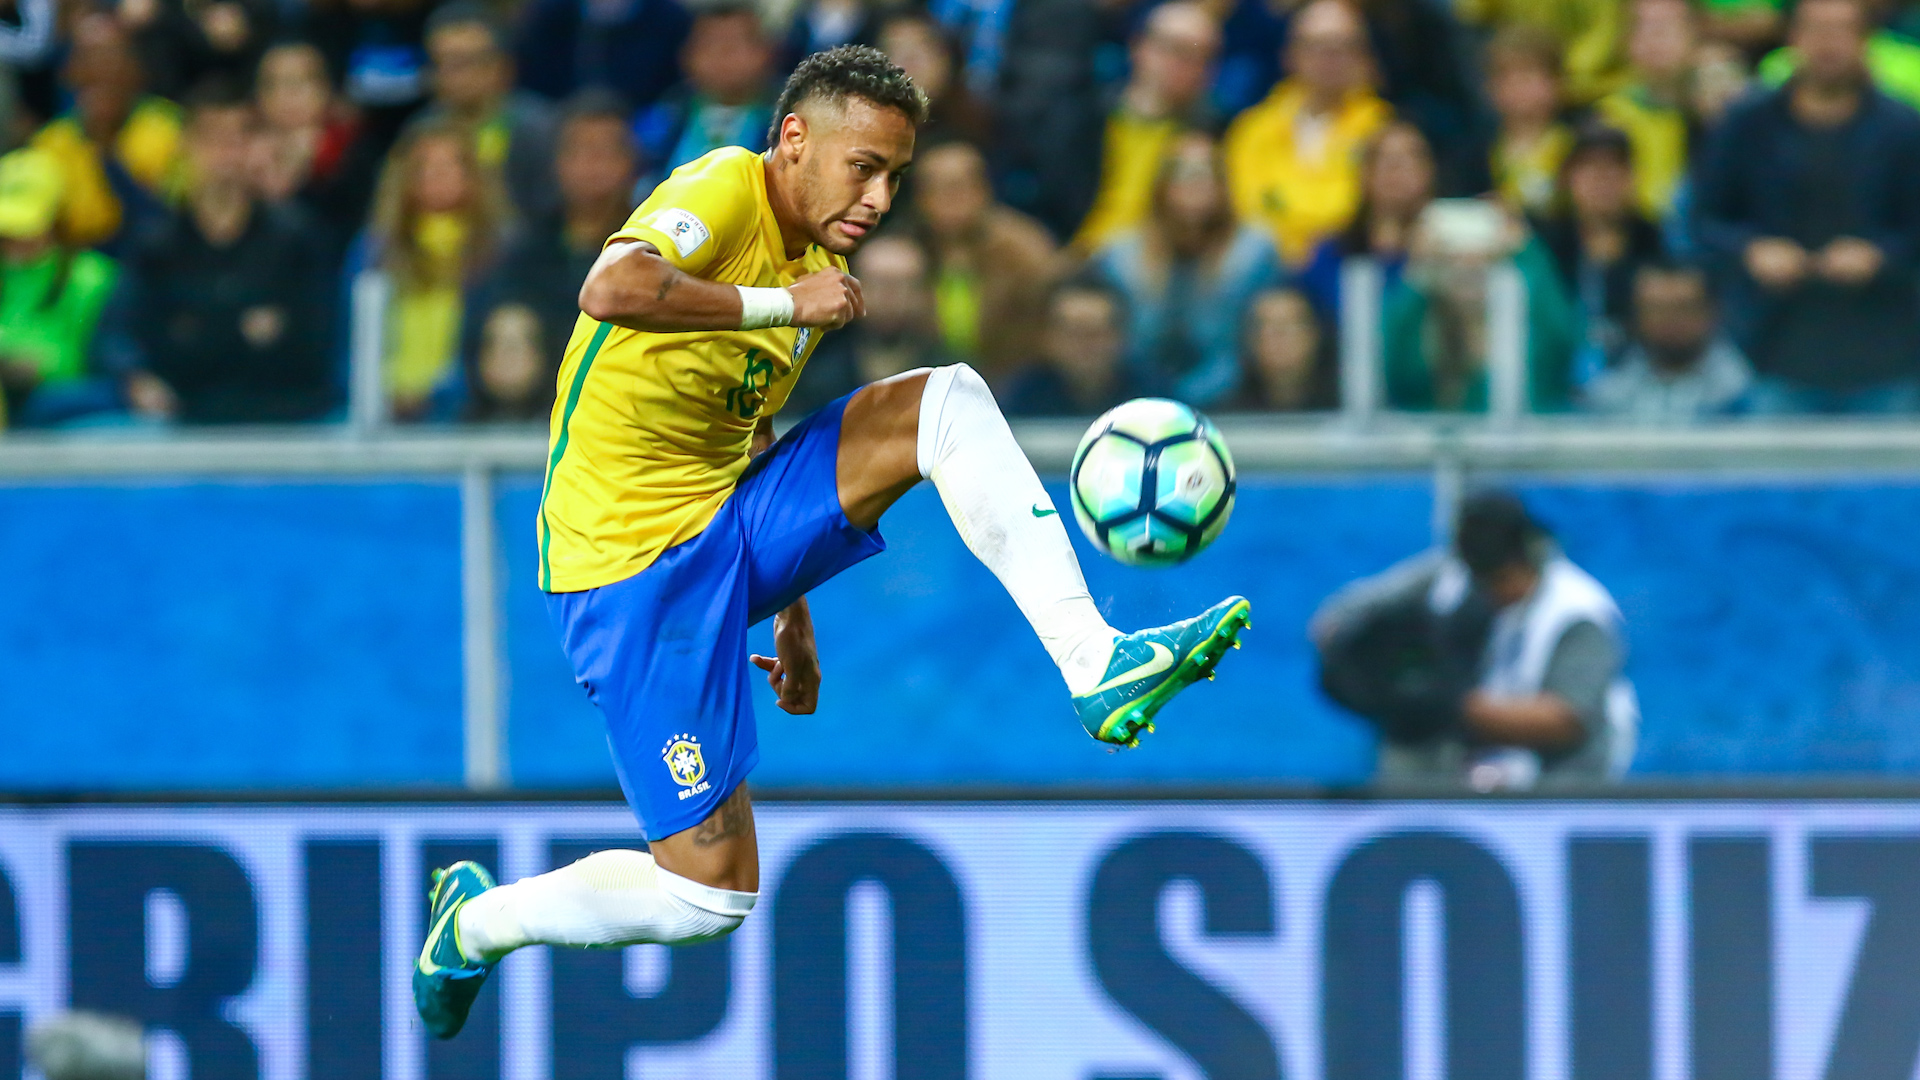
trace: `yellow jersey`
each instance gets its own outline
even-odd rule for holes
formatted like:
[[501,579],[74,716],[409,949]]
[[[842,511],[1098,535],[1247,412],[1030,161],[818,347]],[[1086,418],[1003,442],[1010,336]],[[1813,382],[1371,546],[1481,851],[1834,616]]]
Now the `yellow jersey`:
[[1303,266],[1321,240],[1347,225],[1360,203],[1364,147],[1393,119],[1392,107],[1368,90],[1353,90],[1332,114],[1319,118],[1307,116],[1308,95],[1303,85],[1289,79],[1276,86],[1266,99],[1243,112],[1229,128],[1222,142],[1223,163],[1236,213],[1244,220],[1268,228],[1288,265]]
[[[794,327],[669,333],[636,331],[580,315],[558,376],[547,466],[537,525],[541,587],[548,592],[582,591],[626,579],[648,567],[662,552],[701,533],[724,503],[747,465],[755,423],[781,408],[821,333]],[[672,172],[609,240],[646,240],[677,268],[703,279],[750,287],[783,287],[829,266],[846,270],[846,261],[811,244],[798,260],[789,260],[768,200],[763,158],[748,149],[720,148]]]

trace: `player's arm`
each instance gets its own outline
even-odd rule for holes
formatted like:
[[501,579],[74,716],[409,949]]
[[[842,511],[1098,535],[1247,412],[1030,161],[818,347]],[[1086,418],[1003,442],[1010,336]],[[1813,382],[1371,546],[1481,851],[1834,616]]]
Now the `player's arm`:
[[[865,313],[857,279],[833,267],[810,274],[785,289],[750,289],[696,277],[671,264],[650,241],[618,240],[606,246],[588,275],[579,295],[580,310],[593,319],[635,330],[665,332],[727,330],[779,325],[837,328]],[[788,299],[770,294],[784,293]]]

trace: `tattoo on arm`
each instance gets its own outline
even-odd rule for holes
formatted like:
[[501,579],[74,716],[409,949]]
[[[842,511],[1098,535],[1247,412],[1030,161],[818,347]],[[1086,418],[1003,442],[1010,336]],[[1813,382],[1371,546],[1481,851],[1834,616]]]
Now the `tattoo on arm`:
[[693,840],[698,847],[710,847],[740,837],[751,837],[756,834],[750,799],[743,784],[703,822],[694,829]]
[[656,302],[663,301],[674,286],[677,275],[675,271],[669,268],[668,274],[663,280],[656,294]]

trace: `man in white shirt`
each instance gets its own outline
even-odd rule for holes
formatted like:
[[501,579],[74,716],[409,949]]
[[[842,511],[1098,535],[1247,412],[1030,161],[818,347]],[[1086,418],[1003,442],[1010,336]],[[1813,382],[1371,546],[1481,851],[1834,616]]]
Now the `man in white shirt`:
[[[1360,703],[1342,692],[1336,669],[1357,668],[1350,675],[1380,685],[1420,685],[1427,720],[1415,725],[1381,723],[1378,779],[1384,784],[1437,783],[1486,791],[1521,789],[1552,783],[1592,783],[1619,777],[1631,757],[1639,713],[1632,686],[1623,676],[1625,645],[1620,611],[1604,587],[1570,561],[1514,495],[1486,491],[1469,497],[1460,510],[1451,551],[1432,550],[1340,591],[1315,615],[1310,633],[1322,652],[1329,692],[1344,703],[1376,714],[1379,698]],[[1410,611],[1424,618],[1436,657],[1433,678],[1410,680],[1379,662],[1386,651],[1354,645],[1385,620],[1405,622]],[[1463,640],[1471,642],[1471,654],[1450,682],[1444,652]],[[1405,648],[1388,665],[1405,662]]]

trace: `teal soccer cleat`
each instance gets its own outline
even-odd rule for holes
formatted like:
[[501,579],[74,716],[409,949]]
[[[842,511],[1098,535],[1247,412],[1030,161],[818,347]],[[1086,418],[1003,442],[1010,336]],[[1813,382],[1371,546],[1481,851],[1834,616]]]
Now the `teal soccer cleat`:
[[434,886],[430,894],[429,930],[411,980],[417,1010],[426,1028],[438,1039],[450,1039],[460,1031],[479,992],[494,965],[469,961],[460,949],[455,926],[457,914],[466,901],[490,889],[497,884],[487,870],[476,863],[462,860],[447,868],[434,871]]
[[1211,678],[1215,666],[1229,646],[1238,648],[1240,632],[1249,626],[1250,604],[1245,598],[1234,595],[1196,617],[1159,628],[1139,631],[1119,638],[1101,684],[1092,691],[1073,699],[1084,728],[1097,740],[1126,747],[1137,746],[1140,733],[1153,731],[1152,717],[1176,694],[1202,677]]

